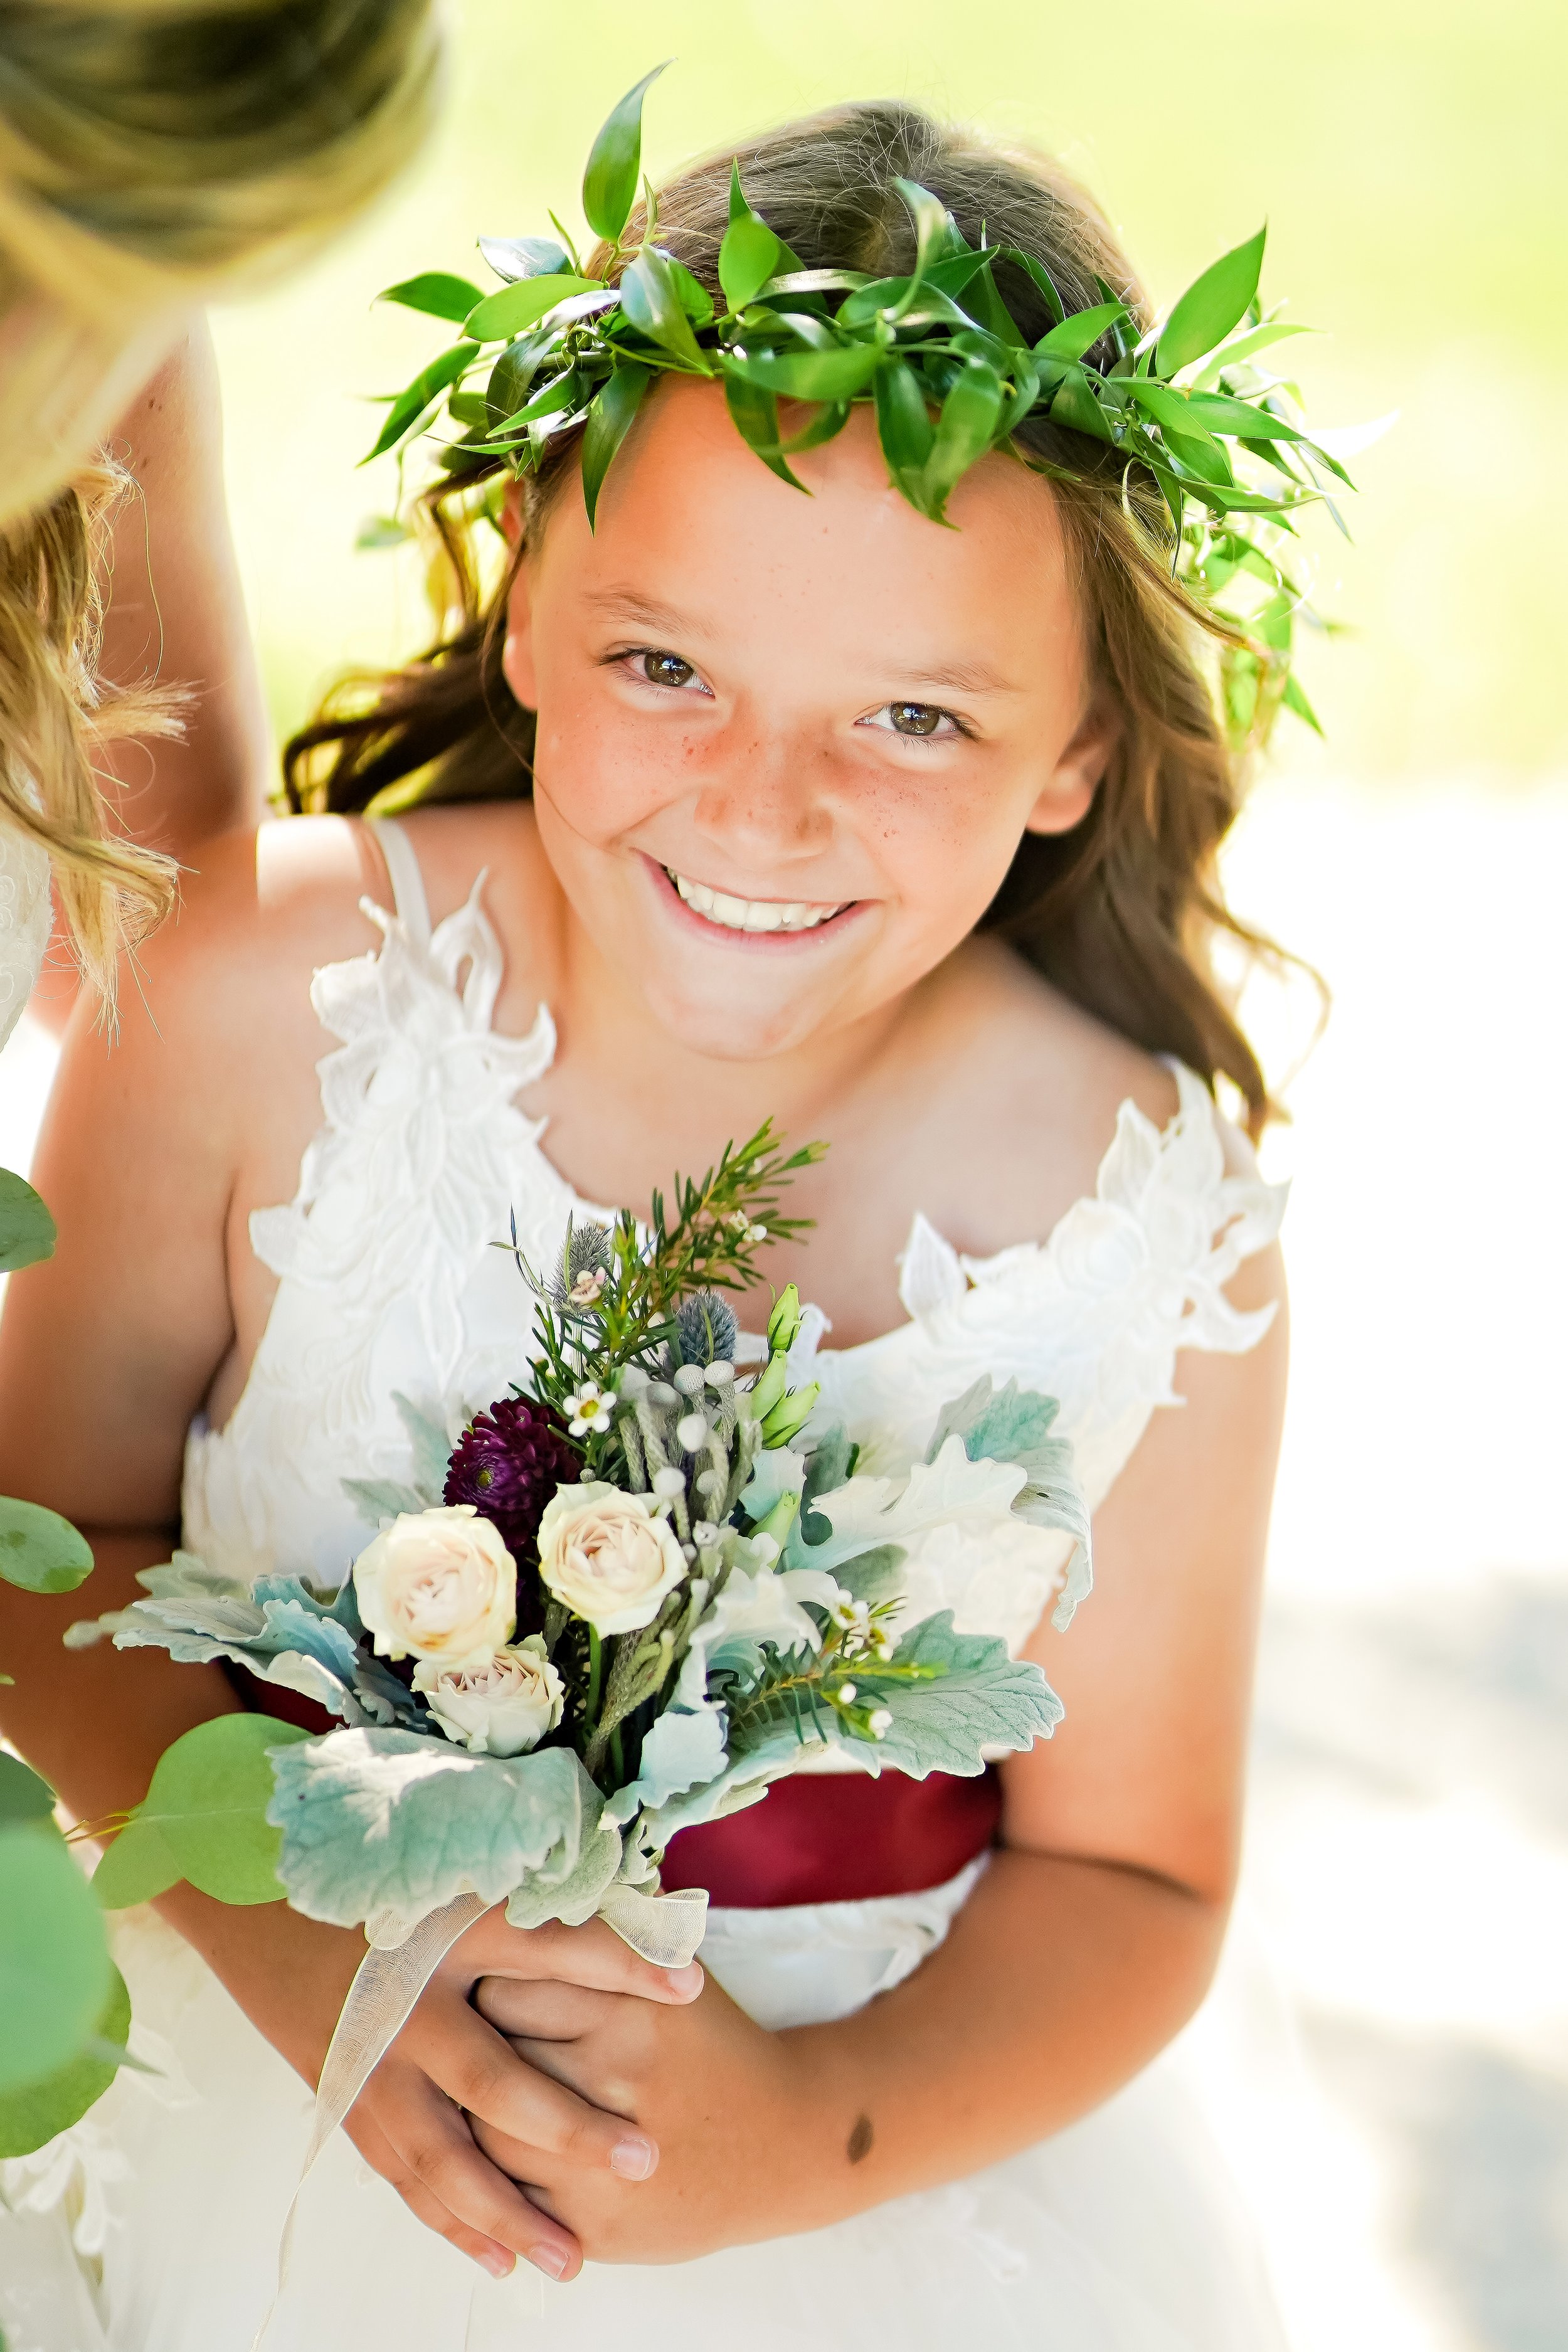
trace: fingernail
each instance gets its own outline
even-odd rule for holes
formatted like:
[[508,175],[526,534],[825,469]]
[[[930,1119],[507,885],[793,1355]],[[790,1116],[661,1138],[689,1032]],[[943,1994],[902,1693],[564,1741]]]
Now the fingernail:
[[694,1995],[700,1990],[705,1981],[704,1970],[694,1961],[682,1968],[667,1971],[667,1979],[672,1990],[684,1996]]
[[569,2257],[565,2250],[558,2246],[547,2244],[535,2249],[528,2257],[533,2265],[553,2279],[559,2280],[566,2268]]
[[658,2164],[658,2149],[650,2141],[640,2137],[627,2136],[617,2142],[611,2150],[609,2160],[611,2168],[622,2177],[631,2179],[645,2179],[652,2173]]
[[515,2266],[515,2257],[498,2248],[491,2248],[479,2254],[476,2258],[482,2267],[493,2277],[499,2280],[510,2277]]

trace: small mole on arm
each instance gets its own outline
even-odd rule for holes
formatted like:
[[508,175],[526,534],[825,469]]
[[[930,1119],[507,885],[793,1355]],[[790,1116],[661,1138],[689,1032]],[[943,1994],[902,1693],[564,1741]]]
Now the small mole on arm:
[[862,2160],[871,2149],[874,2136],[872,2124],[869,2116],[863,2114],[857,2118],[847,2140],[847,2150],[848,2161],[855,2165]]

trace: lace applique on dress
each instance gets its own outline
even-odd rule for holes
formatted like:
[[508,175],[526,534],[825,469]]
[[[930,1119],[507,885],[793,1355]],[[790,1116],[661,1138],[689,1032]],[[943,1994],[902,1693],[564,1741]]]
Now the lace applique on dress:
[[[192,1430],[184,1493],[186,1546],[236,1575],[292,1570],[336,1583],[370,1533],[342,1492],[344,1477],[407,1479],[410,1447],[394,1400],[405,1394],[457,1427],[524,1370],[532,1307],[502,1243],[511,1222],[534,1264],[554,1255],[569,1214],[609,1216],[575,1194],[539,1148],[542,1130],[512,1099],[551,1066],[556,1038],[544,1007],[525,1039],[499,1036],[490,1026],[503,964],[476,884],[466,904],[430,934],[412,851],[389,825],[382,830],[397,886],[398,916],[364,903],[384,938],[380,950],[317,972],[311,996],[324,1025],[342,1042],[321,1062],[324,1126],[306,1154],[295,1201],[253,1215],[253,1245],[279,1276],[279,1292],[244,1394],[223,1431]],[[1126,1103],[1092,1195],[1073,1205],[1047,1241],[968,1259],[917,1215],[900,1265],[909,1322],[861,1348],[823,1348],[826,1318],[809,1309],[795,1352],[802,1372],[823,1382],[822,1413],[847,1423],[868,1472],[894,1473],[923,1453],[940,1407],[985,1372],[1054,1394],[1091,1506],[1102,1500],[1156,1407],[1178,1402],[1171,1381],[1179,1347],[1245,1350],[1267,1329],[1272,1311],[1243,1316],[1224,1297],[1224,1282],[1279,1230],[1284,1189],[1226,1175],[1217,1112],[1200,1080],[1178,1066],[1179,1110],[1163,1130]],[[951,1606],[963,1629],[996,1633],[1019,1647],[1060,1585],[1068,1540],[1020,1521],[1007,1542],[948,1529],[910,1562],[911,1616]]]
[[311,989],[321,1024],[342,1042],[319,1064],[325,1124],[305,1154],[295,1200],[251,1216],[251,1244],[281,1284],[246,1388],[228,1424],[216,1433],[198,1423],[186,1450],[185,1540],[205,1557],[250,1575],[277,1568],[339,1580],[367,1534],[341,1492],[343,1476],[407,1475],[407,1438],[394,1401],[396,1391],[438,1406],[453,1420],[501,1391],[526,1362],[531,1306],[503,1244],[514,1212],[524,1248],[536,1252],[573,1202],[538,1149],[542,1128],[515,1107],[514,1095],[549,1068],[556,1047],[553,1023],[542,1005],[526,1038],[505,1037],[490,1026],[503,967],[500,944],[481,906],[482,874],[466,903],[426,939],[419,923],[361,902],[384,937],[380,950],[321,969]]

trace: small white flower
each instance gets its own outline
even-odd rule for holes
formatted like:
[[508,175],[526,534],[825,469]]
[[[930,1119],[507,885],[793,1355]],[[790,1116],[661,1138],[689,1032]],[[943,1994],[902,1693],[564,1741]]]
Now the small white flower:
[[656,1472],[651,1486],[655,1495],[664,1500],[672,1500],[684,1495],[686,1488],[685,1475],[678,1467],[667,1466]]
[[685,1452],[693,1453],[707,1444],[709,1433],[709,1424],[704,1415],[697,1411],[683,1416],[677,1424],[676,1437]]
[[837,1704],[847,1706],[854,1704],[857,1695],[857,1685],[852,1682],[844,1682],[838,1685],[837,1690],[833,1695]]
[[891,1714],[887,1708],[879,1708],[873,1711],[868,1719],[868,1727],[873,1738],[881,1739],[892,1727],[893,1718]]
[[764,1223],[750,1223],[746,1233],[747,1242],[759,1244],[767,1238],[768,1229]]
[[618,1400],[614,1387],[603,1387],[590,1379],[564,1400],[563,1408],[570,1416],[570,1433],[574,1436],[608,1433],[612,1426],[614,1411]]
[[720,1538],[721,1530],[714,1523],[705,1520],[698,1520],[692,1527],[692,1540],[699,1548],[715,1544]]

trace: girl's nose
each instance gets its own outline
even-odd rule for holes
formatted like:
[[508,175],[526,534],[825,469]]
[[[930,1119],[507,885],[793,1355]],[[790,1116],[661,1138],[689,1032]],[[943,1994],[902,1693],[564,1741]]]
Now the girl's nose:
[[693,813],[697,830],[740,862],[798,859],[817,855],[831,840],[835,827],[833,761],[822,745],[804,732],[750,724],[731,726],[710,745]]

